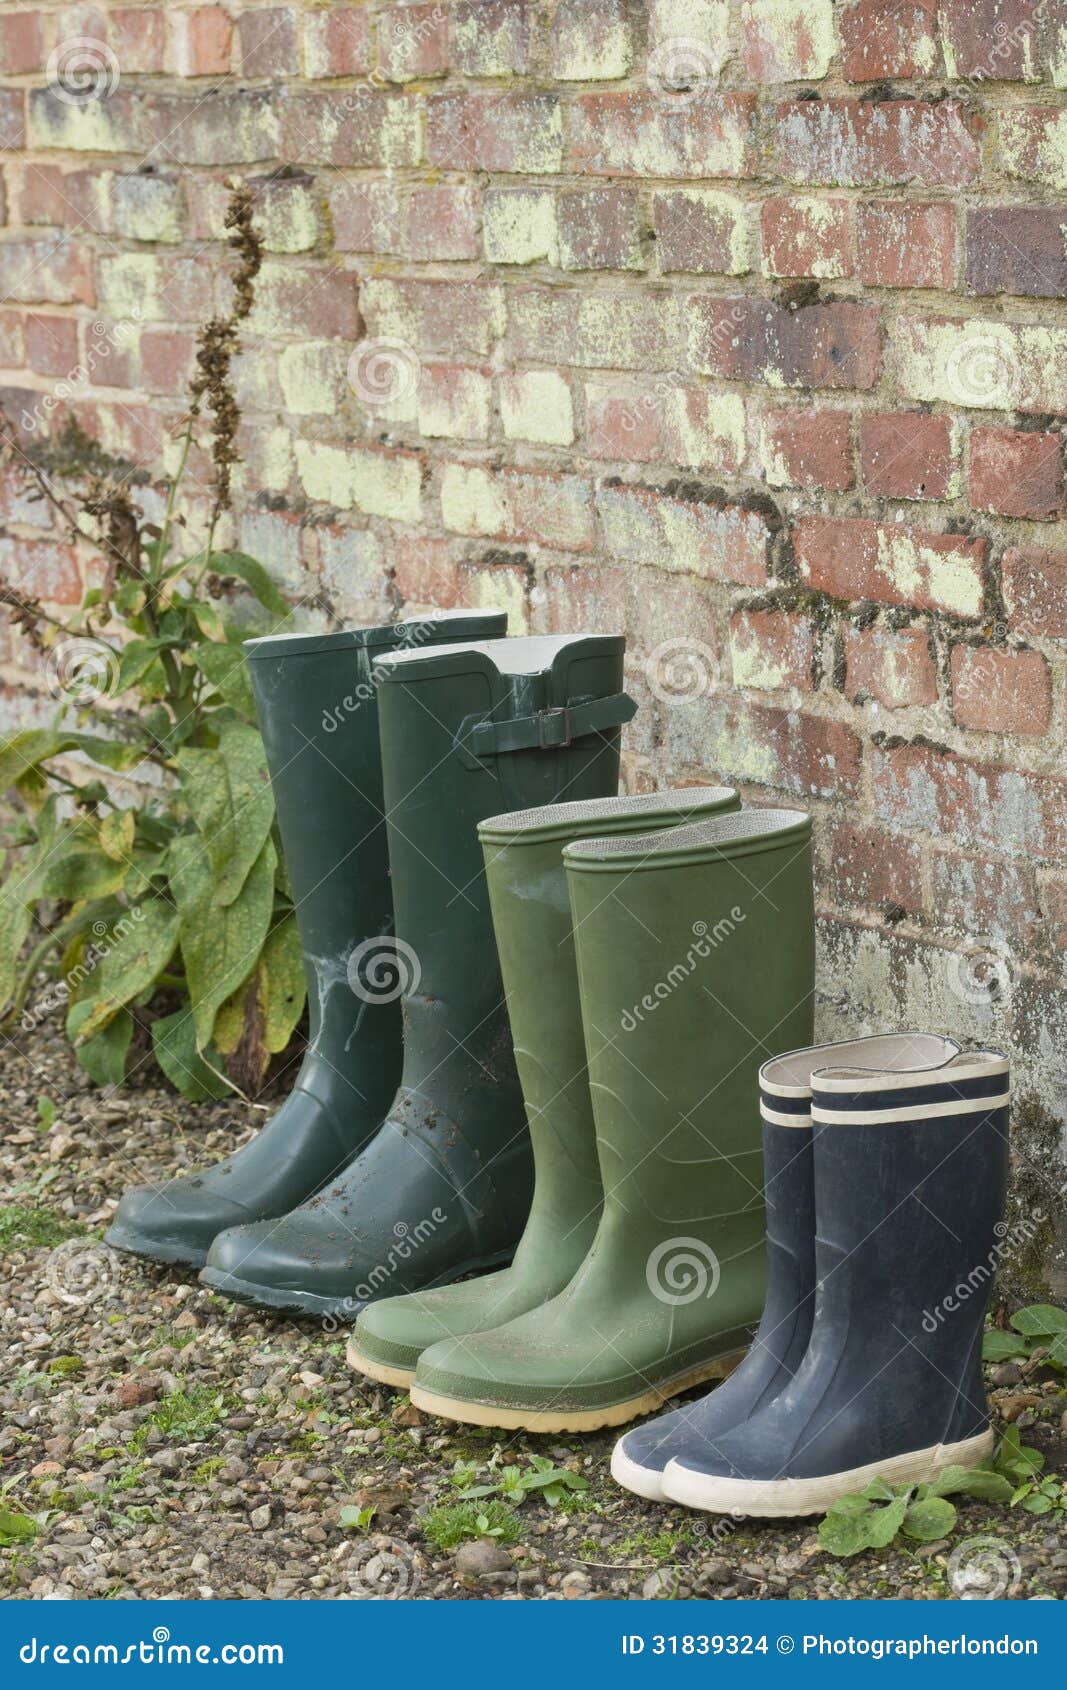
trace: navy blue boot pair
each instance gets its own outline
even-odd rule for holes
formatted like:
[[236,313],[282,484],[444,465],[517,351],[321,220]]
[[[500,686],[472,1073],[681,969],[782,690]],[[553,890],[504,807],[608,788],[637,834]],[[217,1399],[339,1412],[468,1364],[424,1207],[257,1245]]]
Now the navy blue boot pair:
[[760,1073],[769,1267],[768,1293],[761,1323],[748,1355],[727,1381],[707,1396],[628,1432],[615,1447],[611,1469],[617,1482],[645,1497],[738,1516],[791,1516],[820,1512],[879,1475],[892,1484],[924,1482],[949,1465],[975,1466],[991,1453],[993,1443],[981,1370],[982,1322],[995,1271],[1008,1175],[1008,1061],[997,1051],[961,1052],[955,1041],[927,1034],[901,1033],[800,1050],[765,1063]]

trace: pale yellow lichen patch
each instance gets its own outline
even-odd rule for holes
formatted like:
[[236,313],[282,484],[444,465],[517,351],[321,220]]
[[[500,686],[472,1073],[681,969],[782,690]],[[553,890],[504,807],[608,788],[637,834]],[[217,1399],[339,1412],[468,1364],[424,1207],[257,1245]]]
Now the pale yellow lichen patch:
[[487,262],[523,265],[544,261],[553,264],[557,263],[558,247],[555,198],[551,191],[518,189],[494,192],[486,196],[483,213],[483,244]]
[[491,404],[491,381],[483,372],[469,369],[447,369],[438,371],[425,370],[418,386],[418,428],[425,437],[483,439],[488,436]]
[[257,221],[267,251],[285,253],[296,253],[311,250],[317,243],[319,231],[318,206],[313,192],[306,184],[294,182],[280,185],[257,202]]
[[160,264],[153,255],[145,253],[120,253],[102,257],[99,266],[99,305],[102,313],[112,318],[124,317],[139,321],[159,321],[166,315],[163,304]]
[[467,589],[464,596],[465,602],[471,609],[486,611],[501,611],[507,614],[509,636],[521,635],[528,632],[528,615],[525,586],[522,576],[514,569],[501,569],[487,568],[471,572],[467,578]]
[[369,451],[356,451],[351,454],[351,480],[353,504],[366,514],[385,517],[402,522],[417,523],[421,513],[421,472],[418,460]]
[[742,718],[724,717],[713,725],[709,737],[708,767],[730,769],[731,778],[764,785],[778,785],[781,772],[773,749],[764,741],[757,738],[750,724]]
[[508,513],[505,499],[492,473],[479,465],[447,464],[442,472],[440,492],[443,524],[450,531],[473,535],[493,536],[505,531],[508,524]]
[[554,371],[528,370],[501,378],[500,393],[501,420],[506,438],[550,445],[570,445],[574,439],[573,403],[569,385],[559,373]]
[[[1067,188],[1067,109],[1044,117],[1044,132],[1033,161],[1031,155],[1033,124],[1039,120],[1038,115],[1027,109],[1000,113],[998,124],[1002,151],[1007,172],[1021,180],[1036,180],[1061,191]],[[1060,86],[1067,86],[1067,45],[1065,47]]]
[[901,391],[912,398],[942,400],[961,408],[1009,410],[1020,408],[1055,412],[1062,406],[1067,374],[1067,329],[1033,324],[1010,324],[988,320],[940,322],[918,319],[902,319],[897,322],[893,345],[896,378]]
[[836,48],[832,0],[745,0],[742,10],[743,22],[754,31],[763,49],[763,61],[768,79],[784,81],[799,79],[820,79],[826,75],[834,58]]
[[287,429],[280,427],[263,431],[258,440],[258,464],[261,488],[271,491],[284,491],[288,488],[293,472],[292,437]]
[[114,152],[126,150],[130,143],[120,132],[113,112],[105,99],[92,99],[84,102],[64,101],[52,94],[48,96],[34,94],[29,101],[29,137],[31,146],[75,151]]
[[1053,83],[1057,89],[1067,88],[1067,22],[1064,22],[1053,34],[1050,50],[1050,65]]
[[725,464],[740,464],[744,457],[746,437],[745,406],[742,396],[732,393],[705,394],[703,390],[675,389],[667,392],[662,399],[672,451],[681,465],[697,467]]
[[354,501],[349,454],[341,448],[322,443],[296,439],[295,446],[297,472],[307,498],[342,509],[350,509]]
[[721,67],[727,58],[729,47],[730,12],[729,0],[650,0],[650,54],[663,50],[667,42],[695,41],[707,49],[711,65]]
[[622,20],[594,28],[579,6],[571,13],[564,12],[557,20],[557,33],[553,65],[555,75],[562,81],[588,81],[621,79],[629,73],[633,57],[629,33]]
[[344,382],[344,350],[334,343],[311,341],[283,347],[278,358],[278,373],[286,409],[297,415],[330,414],[335,413]]
[[926,598],[947,610],[965,617],[978,616],[982,606],[982,581],[979,565],[973,556],[961,551],[936,549],[925,544],[912,533],[886,526],[877,530],[877,564],[891,579],[904,598]]
[[732,677],[735,686],[764,690],[773,690],[789,685],[785,670],[748,634],[736,629],[731,631],[730,642]]

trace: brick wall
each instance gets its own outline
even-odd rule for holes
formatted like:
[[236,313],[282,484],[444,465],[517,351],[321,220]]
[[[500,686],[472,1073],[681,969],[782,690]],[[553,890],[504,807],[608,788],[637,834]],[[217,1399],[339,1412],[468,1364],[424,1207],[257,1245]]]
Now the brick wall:
[[[507,606],[518,631],[626,624],[642,713],[630,734],[629,779],[637,786],[727,774],[750,793],[810,802],[818,821],[824,1030],[912,1021],[1010,1041],[1047,1104],[1062,1115],[1067,826],[1063,763],[1067,593],[1061,414],[1066,410],[1067,0],[647,0],[453,0],[434,5],[21,6],[0,11],[0,130],[3,136],[0,385],[34,428],[69,408],[104,445],[160,472],[188,373],[196,325],[220,298],[226,177],[253,178],[269,252],[241,375],[245,454],[235,535],[295,593],[324,591],[343,615],[460,601]],[[78,559],[8,487],[0,565],[24,585],[68,603],[79,590]],[[12,688],[21,674],[15,645],[4,651]]]

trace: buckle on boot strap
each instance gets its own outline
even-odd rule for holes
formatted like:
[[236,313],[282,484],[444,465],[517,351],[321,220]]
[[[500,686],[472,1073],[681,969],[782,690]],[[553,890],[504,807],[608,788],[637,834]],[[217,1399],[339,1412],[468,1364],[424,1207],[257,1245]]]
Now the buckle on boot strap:
[[456,745],[466,760],[477,764],[481,759],[519,750],[556,750],[569,747],[575,740],[612,729],[630,721],[636,713],[637,705],[625,692],[599,698],[569,701],[566,705],[546,707],[531,716],[501,721],[486,720],[481,714],[465,718],[456,733]]

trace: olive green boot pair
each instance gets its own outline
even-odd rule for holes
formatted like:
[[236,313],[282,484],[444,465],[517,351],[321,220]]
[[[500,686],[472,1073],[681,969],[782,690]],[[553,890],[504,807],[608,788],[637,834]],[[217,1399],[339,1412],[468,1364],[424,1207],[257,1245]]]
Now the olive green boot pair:
[[502,969],[533,1141],[537,1183],[530,1221],[510,1270],[453,1287],[379,1302],[360,1316],[348,1353],[354,1366],[386,1382],[410,1386],[414,1403],[448,1418],[507,1428],[566,1432],[622,1424],[689,1386],[722,1375],[739,1359],[760,1316],[766,1275],[760,1138],[752,1123],[749,1094],[766,1053],[812,1037],[813,911],[809,817],[793,810],[736,811],[736,793],[720,788],[492,818],[480,828]]

